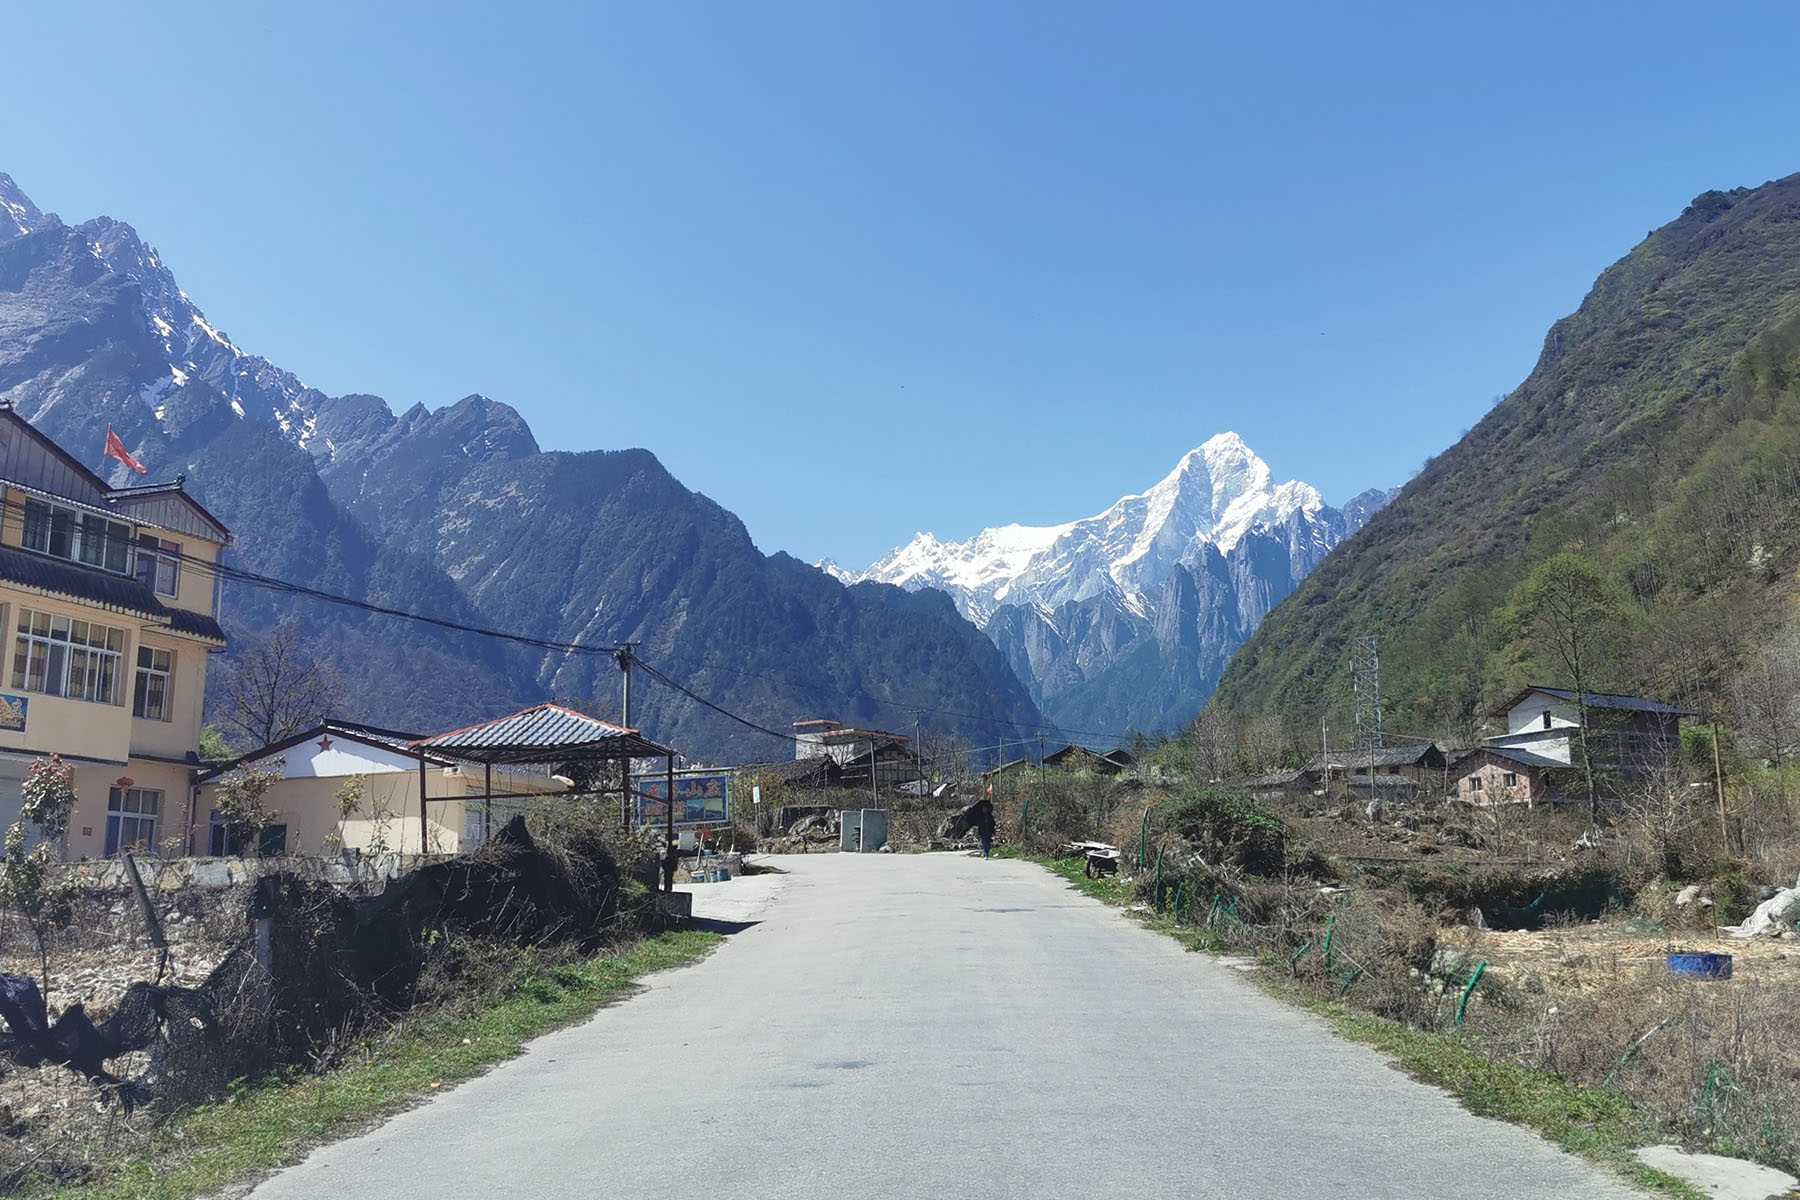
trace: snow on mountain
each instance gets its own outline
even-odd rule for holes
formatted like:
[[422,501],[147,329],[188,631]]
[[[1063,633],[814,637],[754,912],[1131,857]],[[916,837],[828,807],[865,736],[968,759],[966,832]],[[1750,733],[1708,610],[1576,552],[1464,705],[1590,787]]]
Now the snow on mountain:
[[1272,471],[1235,433],[1226,431],[1186,454],[1166,477],[1143,493],[1127,496],[1096,516],[1055,526],[994,526],[963,542],[943,541],[924,531],[859,573],[819,564],[845,582],[869,580],[944,591],[1001,649],[1047,715],[1093,741],[1092,730],[1168,730],[1182,726],[1208,700],[1226,663],[1255,627],[1319,562],[1391,498],[1392,492],[1371,489],[1336,510],[1305,482],[1274,483]]
[[1064,602],[1112,592],[1124,597],[1135,611],[1145,607],[1145,594],[1163,585],[1176,565],[1193,565],[1208,547],[1227,555],[1252,531],[1284,529],[1292,523],[1321,524],[1337,535],[1323,539],[1335,546],[1342,521],[1311,485],[1296,481],[1273,485],[1271,469],[1234,433],[1225,431],[1185,455],[1167,477],[1143,493],[1124,497],[1099,515],[1061,525],[1034,527],[1014,524],[986,529],[964,542],[946,542],[925,531],[859,573],[836,572],[840,577],[893,583],[907,588],[936,587],[951,594],[965,614],[983,626],[1001,604],[1030,604],[1052,609]]

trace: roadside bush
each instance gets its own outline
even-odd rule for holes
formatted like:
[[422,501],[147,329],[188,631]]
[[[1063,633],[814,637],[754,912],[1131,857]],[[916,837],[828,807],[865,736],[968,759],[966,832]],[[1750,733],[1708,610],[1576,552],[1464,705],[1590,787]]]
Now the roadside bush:
[[1212,864],[1236,866],[1259,876],[1280,876],[1286,863],[1287,828],[1279,817],[1256,804],[1246,793],[1236,789],[1210,786],[1191,789],[1179,796],[1168,813],[1170,828]]

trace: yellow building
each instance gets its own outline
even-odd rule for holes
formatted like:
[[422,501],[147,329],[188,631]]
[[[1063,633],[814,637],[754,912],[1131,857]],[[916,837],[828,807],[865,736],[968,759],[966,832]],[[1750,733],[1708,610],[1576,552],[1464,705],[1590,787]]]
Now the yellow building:
[[65,850],[72,857],[101,857],[126,846],[187,842],[209,655],[226,644],[219,622],[216,565],[231,533],[176,483],[113,488],[19,416],[9,405],[0,404],[0,622],[9,647],[0,676],[0,826],[18,819],[21,784],[32,761],[55,752],[73,765],[77,799]]
[[[262,853],[332,857],[341,850],[370,852],[453,854],[480,842],[530,797],[567,791],[566,780],[518,767],[497,766],[489,774],[485,769],[419,747],[420,736],[333,719],[201,775],[198,811],[209,815],[207,836],[195,845],[195,853],[221,855],[239,851],[224,823],[211,818],[221,778],[243,766],[272,771],[279,776],[262,799],[273,818],[256,849]],[[426,818],[421,822],[421,783]]]

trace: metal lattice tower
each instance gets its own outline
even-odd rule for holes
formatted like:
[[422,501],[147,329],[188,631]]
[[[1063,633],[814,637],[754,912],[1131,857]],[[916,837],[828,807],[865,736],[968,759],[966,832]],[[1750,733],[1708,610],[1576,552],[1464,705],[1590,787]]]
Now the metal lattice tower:
[[1372,751],[1384,747],[1380,685],[1379,636],[1371,635],[1356,639],[1353,645],[1352,683],[1355,706],[1355,729],[1356,745],[1359,750]]

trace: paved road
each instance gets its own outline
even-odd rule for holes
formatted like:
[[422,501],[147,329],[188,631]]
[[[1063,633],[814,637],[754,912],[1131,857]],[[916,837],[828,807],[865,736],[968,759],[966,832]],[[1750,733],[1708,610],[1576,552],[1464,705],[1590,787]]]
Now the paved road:
[[1442,1094],[1408,1080],[1372,1051],[1333,1039],[1319,1022],[1269,999],[1232,971],[1140,928],[1031,865],[958,856],[814,856],[777,860],[789,873],[772,886],[757,877],[697,890],[758,921],[700,964],[655,977],[646,991],[582,1026],[542,1038],[522,1057],[362,1136],[321,1150],[253,1191],[258,1200],[345,1195],[461,1200],[474,1197],[773,1198],[836,1200],[936,1197],[1271,1197],[1626,1197],[1634,1194],[1520,1129],[1470,1116]]

